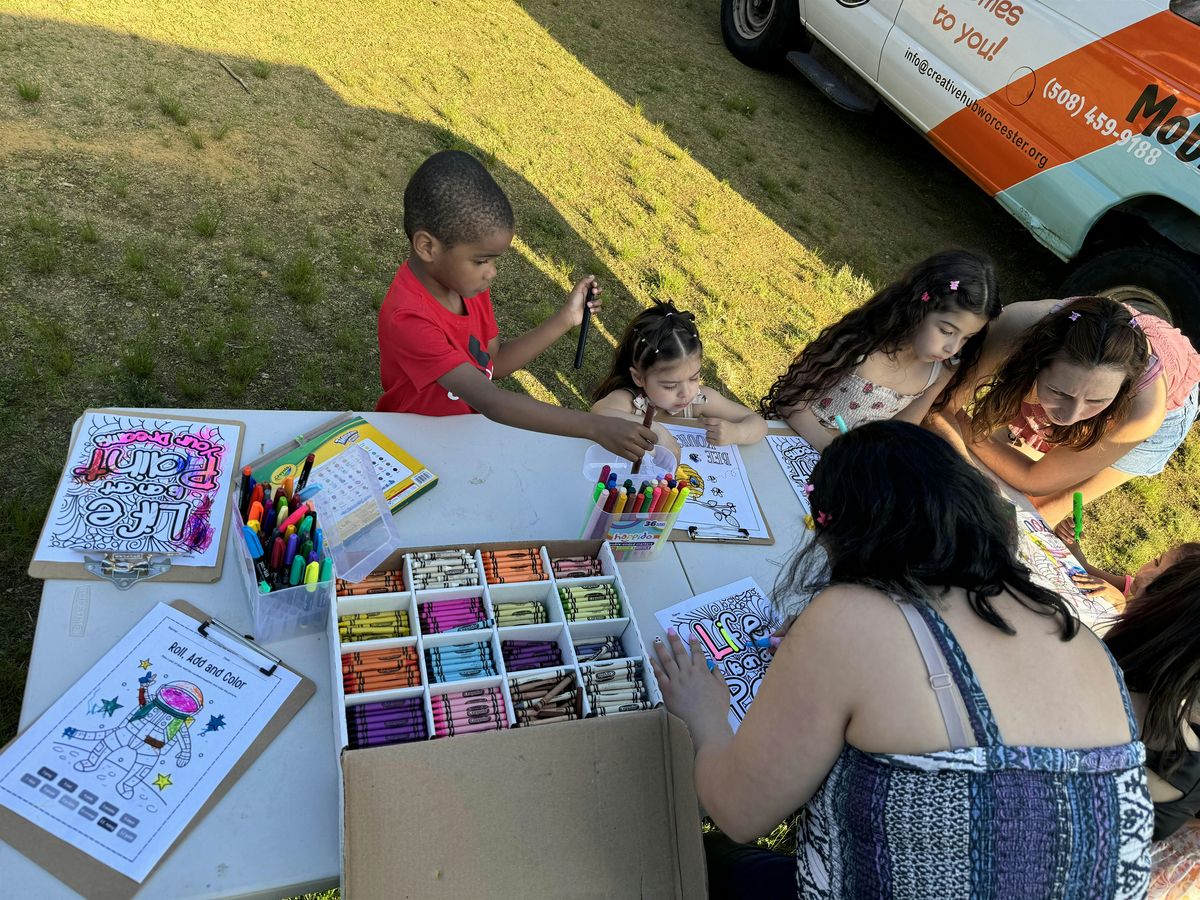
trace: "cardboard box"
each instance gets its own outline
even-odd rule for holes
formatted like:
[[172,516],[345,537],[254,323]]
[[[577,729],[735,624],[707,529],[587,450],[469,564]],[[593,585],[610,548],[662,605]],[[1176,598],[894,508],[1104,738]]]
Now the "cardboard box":
[[629,898],[693,900],[707,896],[706,873],[693,775],[693,745],[684,723],[660,709],[596,719],[345,752],[339,766],[344,790],[342,895],[349,900],[485,897],[560,900],[567,898]]
[[[338,645],[338,611],[405,608],[416,625],[416,605],[449,592],[411,590],[335,600],[330,614],[334,731],[339,759],[344,897],[349,898],[668,898],[702,898],[708,893],[692,764],[694,749],[686,727],[662,708],[573,721],[362,749],[348,749],[345,709],[357,699],[341,691],[341,653],[373,642]],[[530,637],[545,639],[555,630],[569,667],[576,665],[570,639],[617,634],[627,654],[645,660],[645,649],[633,617],[572,623],[552,608],[558,581],[492,586],[480,591],[490,598],[542,591],[553,614],[549,624],[493,629],[490,639]],[[600,558],[604,574],[590,580],[616,584],[626,613],[627,596],[610,549],[598,541],[514,542],[462,546],[470,551],[540,546],[546,571],[551,557],[587,554]],[[371,699],[425,697],[447,686],[429,683],[422,665],[423,687],[376,693]],[[392,645],[482,639],[486,632],[391,639]],[[449,684],[454,687],[501,687],[508,700],[508,678],[504,675]],[[384,570],[402,566],[408,553],[443,547],[397,550],[377,567]],[[662,700],[647,661],[643,663],[647,688],[654,702]],[[564,584],[585,583],[590,579],[563,579]]]

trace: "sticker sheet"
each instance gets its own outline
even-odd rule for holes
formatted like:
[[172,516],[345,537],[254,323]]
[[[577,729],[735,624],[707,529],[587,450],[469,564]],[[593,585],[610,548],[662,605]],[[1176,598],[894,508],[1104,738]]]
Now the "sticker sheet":
[[744,528],[750,538],[769,539],[770,533],[760,507],[754,496],[746,469],[738,448],[734,445],[717,447],[708,443],[704,429],[666,423],[665,427],[672,433],[680,445],[682,453],[678,473],[687,480],[690,493],[675,525],[675,529],[685,529],[695,525],[700,536],[714,538],[735,536]]
[[172,554],[172,566],[212,567],[217,564],[227,516],[226,512],[236,460],[240,426],[91,412],[85,414],[55,495],[35,558],[42,562],[82,563],[82,554],[89,551]]
[[820,457],[820,453],[801,437],[792,435],[768,435],[766,439],[806,514],[811,513],[811,509],[805,489],[814,468]]
[[746,578],[697,596],[656,612],[656,619],[664,630],[674,627],[685,641],[694,636],[699,639],[707,656],[722,667],[731,691],[729,721],[735,733],[757,692],[771,657],[767,650],[754,648],[752,641],[768,637],[783,624],[783,618],[774,608],[761,588],[753,578]]
[[158,604],[148,615],[0,755],[0,804],[135,881],[142,882],[299,683],[298,676],[280,665],[269,677],[257,667],[262,661],[248,659],[198,632],[199,621],[165,604]]

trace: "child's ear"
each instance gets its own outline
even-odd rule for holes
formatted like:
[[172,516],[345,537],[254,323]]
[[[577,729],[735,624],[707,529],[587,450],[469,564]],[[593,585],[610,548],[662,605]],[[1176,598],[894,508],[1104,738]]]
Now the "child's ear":
[[636,367],[630,366],[629,371],[634,384],[640,388],[645,388],[644,378]]
[[440,248],[440,242],[429,232],[422,230],[417,230],[413,235],[411,242],[413,251],[424,263],[431,263]]

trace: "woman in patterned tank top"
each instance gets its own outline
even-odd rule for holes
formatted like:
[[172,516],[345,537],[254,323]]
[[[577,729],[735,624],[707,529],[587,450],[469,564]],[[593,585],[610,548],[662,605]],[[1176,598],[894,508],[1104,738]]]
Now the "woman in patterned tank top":
[[1079,623],[1061,597],[1034,584],[1016,555],[1016,523],[1010,507],[987,478],[935,435],[906,423],[877,421],[832,441],[811,475],[816,539],[789,562],[776,587],[776,601],[819,591],[784,636],[737,734],[728,725],[729,692],[720,669],[708,671],[700,643],[685,647],[676,634],[656,643],[653,662],[668,709],[686,721],[695,744],[695,782],[702,806],[728,838],[741,842],[764,834],[799,809],[796,859],[742,849],[732,871],[709,859],[712,897],[923,898],[1136,898],[1145,895],[1153,814],[1143,765],[1144,752],[1119,671],[1099,640]]

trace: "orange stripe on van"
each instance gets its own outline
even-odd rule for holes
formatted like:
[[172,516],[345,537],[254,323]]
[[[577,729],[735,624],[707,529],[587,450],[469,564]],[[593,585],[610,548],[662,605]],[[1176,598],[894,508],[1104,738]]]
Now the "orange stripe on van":
[[[1126,119],[1149,84],[1157,85],[1157,100],[1172,96],[1176,98],[1165,118],[1194,116],[1200,109],[1200,28],[1169,11],[1159,12],[1049,63],[951,116],[929,132],[929,139],[992,196],[1042,171],[1113,144],[1125,128],[1139,134],[1149,120],[1140,114],[1132,125]],[[1075,113],[1044,94],[1052,80],[1082,98]],[[1116,134],[1106,135],[1087,122],[1084,116],[1093,108],[1116,120]],[[1040,168],[1037,154],[1043,154],[1047,161]],[[1174,153],[1175,146],[1164,150],[1164,154]]]

